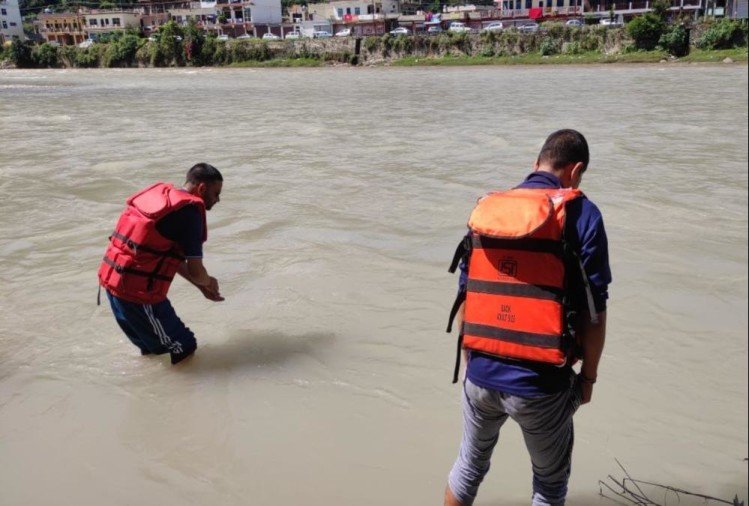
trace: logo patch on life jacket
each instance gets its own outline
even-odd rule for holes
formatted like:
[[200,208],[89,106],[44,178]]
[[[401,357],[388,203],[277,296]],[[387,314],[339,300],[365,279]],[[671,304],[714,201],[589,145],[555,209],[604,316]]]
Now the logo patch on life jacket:
[[510,257],[505,257],[499,260],[498,269],[500,277],[516,277],[518,264],[517,265],[517,261]]

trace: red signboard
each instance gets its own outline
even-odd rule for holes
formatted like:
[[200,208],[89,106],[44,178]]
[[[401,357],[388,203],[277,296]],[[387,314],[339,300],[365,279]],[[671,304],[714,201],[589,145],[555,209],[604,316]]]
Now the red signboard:
[[543,15],[543,8],[533,8],[529,9],[529,17],[532,19],[538,19],[542,17]]

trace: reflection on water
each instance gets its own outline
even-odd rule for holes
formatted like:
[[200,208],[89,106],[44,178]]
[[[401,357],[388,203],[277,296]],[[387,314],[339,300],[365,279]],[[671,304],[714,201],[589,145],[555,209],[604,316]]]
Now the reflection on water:
[[[445,271],[474,201],[486,190],[515,184],[525,176],[546,134],[559,127],[576,127],[588,136],[593,158],[582,187],[604,212],[613,261],[608,343],[593,403],[579,411],[570,503],[599,504],[597,481],[618,471],[617,457],[634,476],[723,497],[746,494],[747,400],[747,72],[746,66],[560,67],[556,68],[14,71],[0,73],[0,279],[3,289],[0,301],[0,486],[7,504],[117,504],[437,504],[460,438],[459,389],[449,384],[455,341],[443,332],[457,280]],[[179,314],[196,333],[201,348],[192,360],[173,370],[164,357],[141,357],[119,332],[106,306],[96,307],[96,267],[126,195],[158,179],[180,183],[184,171],[198,160],[215,164],[226,177],[221,203],[210,212],[206,264],[221,283],[226,302],[211,304],[185,282],[176,281],[170,295]],[[526,504],[530,491],[530,468],[519,432],[508,423],[477,504]]]

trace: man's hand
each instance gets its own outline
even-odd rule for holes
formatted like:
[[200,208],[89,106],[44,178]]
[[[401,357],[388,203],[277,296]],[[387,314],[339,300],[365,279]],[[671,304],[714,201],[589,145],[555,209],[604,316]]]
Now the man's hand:
[[198,287],[206,298],[213,301],[222,301],[226,299],[220,295],[218,283],[216,279],[212,277],[209,277],[209,284],[206,286],[198,286]]
[[580,383],[582,395],[581,396],[581,406],[590,402],[592,398],[593,388],[594,385],[591,383],[581,381]]

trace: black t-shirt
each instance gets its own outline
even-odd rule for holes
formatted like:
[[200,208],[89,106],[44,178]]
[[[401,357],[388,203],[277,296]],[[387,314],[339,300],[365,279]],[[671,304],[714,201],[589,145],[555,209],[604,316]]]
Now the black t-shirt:
[[203,240],[203,219],[202,214],[197,206],[193,204],[188,204],[177,210],[166,215],[156,223],[156,228],[158,232],[166,238],[174,241],[181,247],[183,255],[187,258],[203,258],[202,246]]

